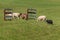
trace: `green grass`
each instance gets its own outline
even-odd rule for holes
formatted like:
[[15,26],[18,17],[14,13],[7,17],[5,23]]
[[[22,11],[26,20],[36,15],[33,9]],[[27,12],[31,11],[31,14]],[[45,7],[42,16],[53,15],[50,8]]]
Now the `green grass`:
[[[0,0],[0,40],[60,40],[60,0]],[[42,21],[38,22],[35,20],[28,20],[28,21],[20,19],[19,20],[5,21],[4,20],[3,16],[4,18],[4,12],[3,12],[5,8],[12,8],[13,10],[13,12],[21,12],[19,13],[23,12],[21,13],[26,13],[27,8],[36,8],[37,10],[37,17],[40,15],[46,15],[48,19],[52,19],[54,21],[54,25],[50,25],[45,22],[40,22]]]

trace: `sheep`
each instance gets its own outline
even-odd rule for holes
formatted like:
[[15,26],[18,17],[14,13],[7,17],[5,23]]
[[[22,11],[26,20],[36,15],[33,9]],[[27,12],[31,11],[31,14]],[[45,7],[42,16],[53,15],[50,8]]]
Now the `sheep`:
[[12,15],[14,20],[14,18],[15,18],[19,19],[20,15],[20,13],[13,13]]
[[28,18],[28,14],[23,13],[23,15],[21,12],[20,16],[21,18],[27,20]]
[[47,20],[45,21],[49,24],[53,24],[53,20]]
[[37,21],[45,21],[46,20],[46,16],[42,15],[43,16],[39,16],[37,19]]

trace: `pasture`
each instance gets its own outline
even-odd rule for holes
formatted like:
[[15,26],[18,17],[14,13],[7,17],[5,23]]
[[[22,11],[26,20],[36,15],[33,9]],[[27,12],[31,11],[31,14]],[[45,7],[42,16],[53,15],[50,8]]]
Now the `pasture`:
[[[0,0],[0,40],[60,40],[60,0]],[[16,18],[16,20],[8,21],[4,21],[4,17],[3,19],[4,15],[4,11],[3,13],[4,8],[12,8],[13,9],[13,13],[14,12],[26,13],[27,8],[36,8],[37,10],[37,17],[40,15],[46,15],[48,19],[52,19],[54,21],[54,25],[50,25],[45,22],[40,22],[42,21],[38,22],[35,20],[26,20],[28,21],[21,19],[17,20]]]

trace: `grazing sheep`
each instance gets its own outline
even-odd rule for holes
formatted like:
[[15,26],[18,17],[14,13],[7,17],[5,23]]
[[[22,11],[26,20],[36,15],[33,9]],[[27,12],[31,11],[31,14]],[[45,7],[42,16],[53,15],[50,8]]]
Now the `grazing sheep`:
[[21,12],[20,16],[21,18],[27,20],[28,18],[28,14],[22,14]]
[[13,18],[15,18],[19,19],[20,15],[20,13],[13,13],[12,17],[13,15]]
[[49,24],[53,24],[53,21],[51,20],[47,20],[45,21]]
[[42,15],[43,16],[39,16],[37,19],[37,21],[45,21],[46,20],[46,16]]

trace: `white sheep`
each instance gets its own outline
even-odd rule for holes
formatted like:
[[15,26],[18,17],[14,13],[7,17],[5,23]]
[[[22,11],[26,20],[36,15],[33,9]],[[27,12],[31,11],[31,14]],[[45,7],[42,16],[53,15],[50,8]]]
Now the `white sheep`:
[[37,21],[42,21],[46,20],[46,16],[42,15],[43,16],[39,16],[37,19]]
[[20,13],[13,13],[12,17],[13,15],[13,19],[14,18],[20,19],[19,18]]

